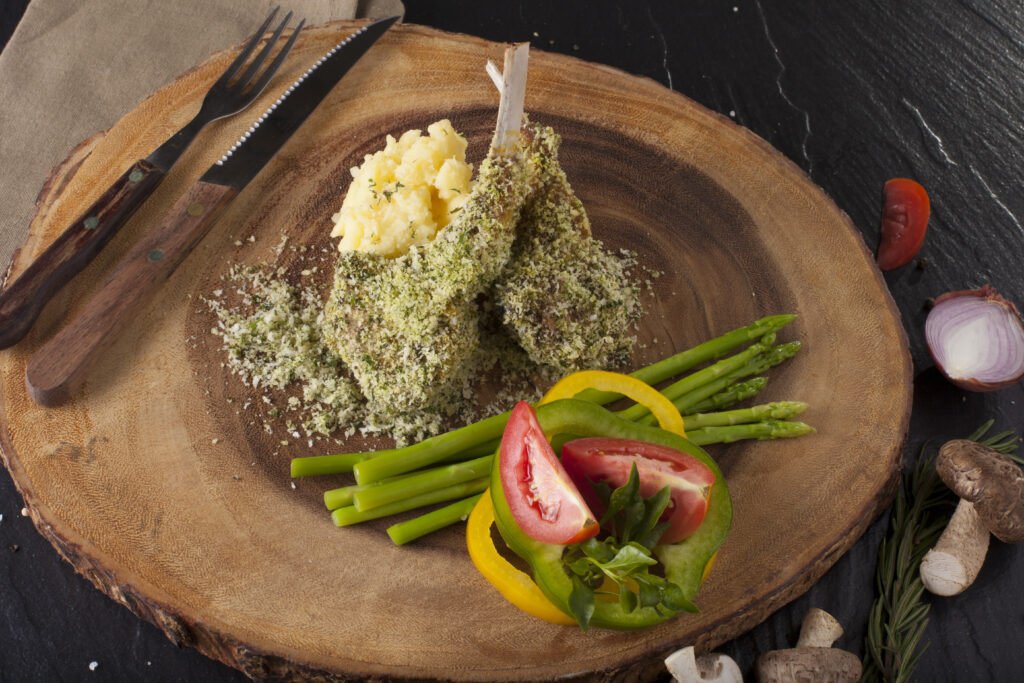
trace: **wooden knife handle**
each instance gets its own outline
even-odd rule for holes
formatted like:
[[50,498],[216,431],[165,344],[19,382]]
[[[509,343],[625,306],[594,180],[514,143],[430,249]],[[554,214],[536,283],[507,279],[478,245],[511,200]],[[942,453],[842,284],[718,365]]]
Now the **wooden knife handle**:
[[165,173],[146,160],[138,160],[115,182],[27,268],[21,276],[0,293],[0,350],[19,342],[27,333],[50,298],[84,268],[99,252],[153,191],[163,178]]
[[110,345],[126,323],[151,297],[206,234],[221,211],[237,193],[233,188],[199,181],[190,188],[169,211],[120,262],[108,278],[75,318],[31,357],[26,368],[26,384],[31,397],[41,405],[53,405],[65,399],[85,377],[93,361]]

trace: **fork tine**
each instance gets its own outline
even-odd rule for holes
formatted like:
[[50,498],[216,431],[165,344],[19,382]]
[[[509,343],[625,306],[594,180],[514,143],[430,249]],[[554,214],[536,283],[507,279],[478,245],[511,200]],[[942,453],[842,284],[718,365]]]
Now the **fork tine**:
[[260,28],[256,31],[251,39],[214,85],[216,87],[225,85],[238,71],[254,50],[281,7],[277,5],[270,13]]
[[268,67],[258,81],[252,86],[251,91],[258,93],[264,88],[276,72],[290,51],[305,23],[304,18],[295,29],[272,63]]
[[267,58],[280,37],[284,29],[292,17],[292,12],[289,11],[275,31],[259,54],[255,57],[250,65],[246,70],[238,79],[236,85],[240,90],[245,90],[250,82]]

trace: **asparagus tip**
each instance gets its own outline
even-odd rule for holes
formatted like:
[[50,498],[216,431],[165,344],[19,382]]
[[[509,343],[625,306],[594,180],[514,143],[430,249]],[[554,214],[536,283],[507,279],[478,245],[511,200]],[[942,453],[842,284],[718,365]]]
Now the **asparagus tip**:
[[767,423],[771,425],[771,435],[765,438],[793,438],[809,434],[816,433],[815,429],[806,423],[798,421],[775,421]]
[[770,417],[778,419],[784,419],[796,416],[802,413],[809,407],[807,403],[802,401],[779,401],[771,404]]
[[776,330],[780,329],[794,321],[798,316],[794,314],[776,314],[764,317],[755,322],[752,326],[761,326]]

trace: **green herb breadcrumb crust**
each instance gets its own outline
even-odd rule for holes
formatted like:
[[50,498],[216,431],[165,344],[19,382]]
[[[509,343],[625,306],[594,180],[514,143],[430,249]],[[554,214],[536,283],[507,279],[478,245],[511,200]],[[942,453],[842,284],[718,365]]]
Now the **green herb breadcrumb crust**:
[[495,299],[502,312],[505,326],[534,362],[551,366],[565,374],[578,370],[620,367],[628,361],[636,336],[629,334],[640,314],[637,288],[630,283],[629,270],[636,263],[628,254],[617,257],[606,250],[601,242],[592,238],[589,220],[582,204],[575,195],[557,159],[559,137],[552,132],[540,138],[544,148],[542,155],[541,186],[525,207],[518,226],[512,257],[494,288]]

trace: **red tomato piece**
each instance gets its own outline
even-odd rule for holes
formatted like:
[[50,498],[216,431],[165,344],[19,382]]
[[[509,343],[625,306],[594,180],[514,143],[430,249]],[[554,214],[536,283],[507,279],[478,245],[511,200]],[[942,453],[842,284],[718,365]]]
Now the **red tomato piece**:
[[546,439],[531,405],[521,400],[514,408],[504,431],[499,452],[499,464],[502,487],[514,520],[522,531],[537,542],[565,545],[580,542],[595,536],[599,530],[598,522]]
[[881,232],[881,240],[878,252],[878,264],[881,270],[886,271],[901,267],[914,258],[923,243],[930,214],[930,199],[924,188],[918,182],[904,178],[896,178],[886,182],[883,193],[884,203]]
[[592,510],[603,515],[604,507],[589,481],[606,481],[613,489],[627,483],[633,463],[637,466],[641,496],[650,497],[666,486],[670,487],[670,504],[660,520],[671,523],[658,543],[669,544],[682,540],[697,530],[707,513],[709,496],[716,476],[704,463],[689,454],[660,445],[625,439],[609,438],[586,438],[567,442],[562,448],[562,462],[566,470],[579,487]]

